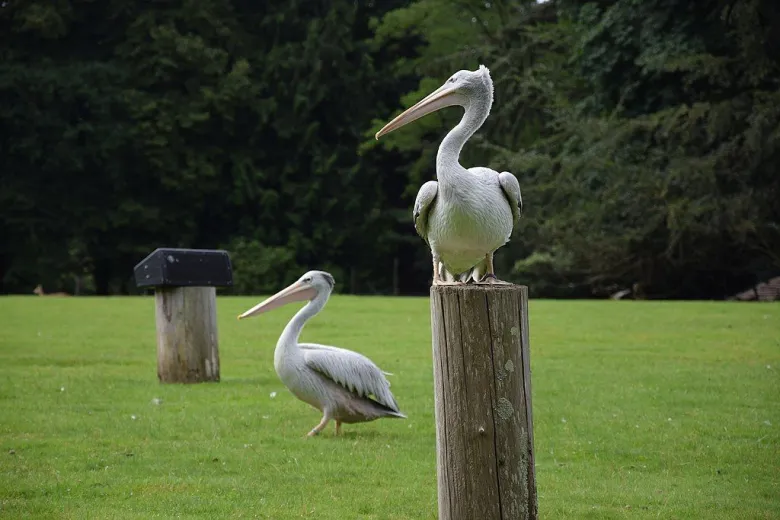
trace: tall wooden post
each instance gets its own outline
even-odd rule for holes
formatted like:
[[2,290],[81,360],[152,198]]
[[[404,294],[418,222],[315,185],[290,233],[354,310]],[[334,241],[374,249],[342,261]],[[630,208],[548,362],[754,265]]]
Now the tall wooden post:
[[232,286],[232,268],[227,251],[166,248],[159,248],[150,254],[135,267],[135,278],[137,287],[154,287],[155,292],[157,343],[157,366],[158,380],[163,383],[194,383],[220,380],[216,304],[216,286]]
[[512,285],[446,285],[431,287],[431,302],[437,450],[438,502],[439,520],[537,520],[537,503],[533,441],[528,328],[527,287]]

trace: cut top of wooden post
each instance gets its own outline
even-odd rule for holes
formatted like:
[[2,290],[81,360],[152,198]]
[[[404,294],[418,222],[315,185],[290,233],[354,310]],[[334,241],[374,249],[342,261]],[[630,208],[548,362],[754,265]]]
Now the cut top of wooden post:
[[232,285],[232,268],[228,252],[223,250],[186,249],[174,248],[158,248],[135,266],[134,271],[136,286],[141,287],[216,287]]

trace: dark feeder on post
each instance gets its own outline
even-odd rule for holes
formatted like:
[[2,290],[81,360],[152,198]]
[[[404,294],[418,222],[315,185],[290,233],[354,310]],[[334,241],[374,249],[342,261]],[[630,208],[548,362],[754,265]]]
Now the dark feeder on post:
[[227,251],[190,249],[158,248],[135,266],[134,271],[136,286],[141,287],[154,287],[156,312],[158,378],[161,383],[191,383],[220,380],[216,304],[216,287],[232,286],[232,268]]

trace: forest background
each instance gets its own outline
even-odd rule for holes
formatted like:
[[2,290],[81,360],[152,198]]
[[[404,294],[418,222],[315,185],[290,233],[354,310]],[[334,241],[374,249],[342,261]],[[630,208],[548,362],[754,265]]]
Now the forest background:
[[460,156],[464,166],[482,165],[515,173],[523,189],[524,213],[511,242],[496,254],[496,267],[500,277],[529,285],[534,297],[603,297],[626,287],[647,298],[723,298],[780,272],[780,7],[773,0],[631,0],[579,1],[425,0],[284,0],[37,1],[2,0],[0,10],[0,293],[30,293],[35,285],[82,294],[135,294],[132,267],[156,247],[224,248],[230,252],[235,271],[234,294],[272,293],[310,268],[334,273],[339,291],[361,294],[426,294],[431,275],[429,251],[412,226],[411,209],[418,188],[435,175],[434,159],[440,139],[461,115],[455,108],[431,115],[377,142],[372,135],[389,119],[433,90],[457,70],[488,66],[496,86],[492,115]]

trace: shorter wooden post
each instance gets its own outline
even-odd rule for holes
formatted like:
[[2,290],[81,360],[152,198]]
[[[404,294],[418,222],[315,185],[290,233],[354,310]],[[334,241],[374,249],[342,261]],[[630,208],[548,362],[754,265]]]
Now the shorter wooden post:
[[189,383],[220,380],[217,325],[216,316],[216,289],[212,287],[163,287],[155,291],[157,338],[158,381],[165,383]]
[[137,287],[155,287],[158,380],[163,383],[190,383],[220,380],[216,301],[216,286],[232,286],[232,268],[227,251],[162,248],[157,248],[134,268]]
[[431,296],[437,452],[438,502],[439,520],[536,520],[538,515],[534,461],[528,330],[527,287],[511,285],[446,285],[431,287]]

